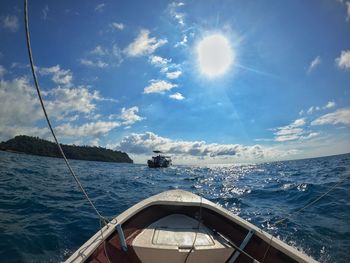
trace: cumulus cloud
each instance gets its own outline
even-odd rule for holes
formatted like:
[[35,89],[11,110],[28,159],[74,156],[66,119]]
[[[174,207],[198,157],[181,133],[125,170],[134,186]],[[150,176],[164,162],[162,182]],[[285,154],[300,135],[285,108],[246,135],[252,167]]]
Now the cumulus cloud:
[[248,156],[252,158],[262,158],[264,154],[262,147],[259,145],[249,146],[245,146],[237,144],[225,144],[207,143],[204,141],[177,141],[162,137],[151,132],[147,132],[142,134],[138,134],[134,133],[123,138],[118,148],[129,153],[138,154],[148,154],[154,150],[159,150],[170,154],[186,156],[203,157],[214,157],[237,156]]
[[114,22],[110,24],[112,28],[119,30],[123,30],[125,27],[126,26],[122,23],[120,23]]
[[163,58],[162,57],[154,55],[151,55],[149,58],[149,60],[151,64],[156,66],[159,67],[163,67],[165,66],[173,60],[169,59]]
[[321,58],[322,57],[318,56],[312,60],[308,68],[307,72],[310,73],[319,65],[321,64]]
[[4,66],[0,65],[0,78],[4,78],[3,77],[6,73],[7,71]]
[[337,104],[333,101],[329,101],[323,108],[325,109],[329,109],[335,107],[336,105]]
[[181,12],[178,11],[178,9],[185,5],[183,2],[173,2],[169,4],[168,8],[170,15],[180,26],[184,26],[185,24],[185,20],[184,22],[185,16],[185,14]]
[[118,46],[117,44],[113,44],[111,54],[112,52],[113,57],[111,56],[113,60],[113,65],[114,63],[117,67],[118,66],[123,62],[122,51]]
[[152,79],[151,84],[144,88],[144,92],[145,94],[154,93],[159,93],[163,94],[164,92],[172,89],[178,86],[179,85],[175,84],[162,80],[153,80]]
[[109,67],[107,66],[109,65],[101,60],[95,60],[95,61],[87,59],[82,59],[81,58],[80,63],[83,65],[87,66],[100,68],[104,68]]
[[330,109],[336,106],[336,103],[333,101],[328,101],[326,105],[322,106],[312,106],[310,107],[306,110],[301,110],[299,113],[299,115],[303,115],[304,113],[311,114],[315,113],[316,112],[321,110],[325,110]]
[[343,109],[339,109],[334,112],[326,114],[318,118],[311,122],[311,125],[322,125],[331,124],[335,125],[338,124],[342,124],[349,125],[350,123],[350,108],[341,108]]
[[167,78],[172,79],[177,79],[182,73],[182,72],[178,70],[178,71],[171,72],[167,72],[166,74]]
[[100,142],[100,139],[98,138],[92,138],[94,139],[90,140],[89,144],[90,146],[94,146],[98,147]]
[[283,142],[288,141],[300,139],[303,135],[305,130],[301,127],[305,125],[305,123],[306,123],[304,118],[301,118],[296,120],[292,123],[288,125],[276,128],[275,131],[275,141],[279,142]]
[[[179,77],[182,74],[181,67],[179,64],[171,63],[173,59],[169,59],[165,58],[155,55],[151,55],[149,58],[149,62],[156,67],[159,67],[161,73],[166,73],[167,78],[170,79],[175,79]],[[169,70],[172,70],[172,72],[169,72]]]
[[19,135],[24,133],[31,134],[38,129],[34,127],[36,121],[43,117],[34,89],[29,84],[27,78],[17,78],[10,81],[0,80],[0,140],[6,140],[16,135]]
[[124,50],[127,55],[135,57],[139,56],[146,55],[153,53],[156,49],[168,42],[167,41],[166,39],[158,39],[154,37],[149,37],[151,31],[144,29],[140,31],[139,35],[135,38],[133,42],[128,45],[125,50]]
[[90,67],[94,67],[102,69],[102,68],[106,68],[112,66],[119,66],[123,61],[123,59],[121,53],[122,53],[117,44],[113,44],[112,48],[107,48],[100,45],[97,45],[95,48],[88,52],[88,55],[84,58],[80,59],[80,63],[83,65]]
[[137,106],[132,106],[134,107],[127,108],[123,107],[120,114],[112,114],[108,116],[108,119],[111,120],[116,120],[120,122],[122,126],[123,125],[127,125],[123,128],[126,129],[131,128],[131,125],[139,121],[141,121],[145,119],[147,119],[138,115],[139,109]]
[[120,118],[123,120],[123,124],[126,125],[130,125],[142,120],[146,118],[144,118],[136,114],[139,112],[139,108],[136,106],[126,109],[127,108],[122,108],[121,114]]
[[90,54],[99,56],[103,56],[108,54],[108,53],[107,49],[103,48],[101,45],[97,45],[94,49],[90,51]]
[[98,12],[103,12],[105,7],[105,4],[104,3],[100,3],[102,4],[98,4],[95,8],[95,11]]
[[183,100],[185,98],[181,93],[177,92],[168,96],[171,98],[177,100]]
[[[115,100],[102,97],[98,91],[79,86],[75,88],[63,87],[58,87],[47,91],[43,90],[42,93],[48,114],[54,126],[63,122],[72,122],[78,120],[81,116],[95,121],[83,124],[79,126],[65,123],[58,126],[58,130],[63,137],[90,136],[98,137],[104,135],[109,131],[121,125],[121,122],[111,121],[106,122],[97,120],[102,116],[96,113],[97,107],[97,102],[104,101],[110,101],[114,102]],[[44,117],[34,86],[30,86],[28,78],[21,78],[17,78],[7,81],[0,79],[0,140],[6,140],[15,136],[23,134],[48,138],[49,133],[47,128],[40,128],[41,124],[40,122]],[[137,121],[140,117],[136,115],[138,109],[132,108],[130,114],[126,109],[124,113],[124,121]]]
[[[350,69],[350,50],[346,50],[348,51],[341,51],[341,53],[339,57],[335,60],[338,67],[342,69]],[[350,7],[350,3],[349,1],[349,5]]]
[[188,41],[188,39],[187,35],[184,35],[181,41],[177,42],[174,46],[175,47],[186,46]]
[[120,126],[120,123],[113,121],[109,122],[103,121],[96,121],[98,122],[94,122],[86,123],[82,125],[71,125],[70,123],[66,123],[59,126],[55,127],[55,130],[60,137],[99,137],[106,134],[115,128]]
[[8,16],[1,17],[1,23],[2,27],[12,32],[17,32],[19,27],[18,18],[17,16],[13,15],[6,15]]
[[307,114],[311,114],[315,112],[320,110],[321,108],[318,106],[312,106],[307,110]]
[[93,118],[94,114],[93,114],[97,106],[95,101],[116,101],[108,98],[104,98],[95,90],[91,91],[87,88],[82,86],[75,88],[64,88],[60,87],[43,92],[46,100],[46,107],[50,115],[58,120],[62,120],[67,118],[71,118],[79,114],[84,114],[85,117],[89,118]]
[[68,87],[71,87],[72,85],[73,75],[71,71],[69,70],[65,70],[60,68],[60,65],[56,65],[56,66],[40,68],[38,72],[42,75],[50,75],[52,76],[52,80],[54,83]]

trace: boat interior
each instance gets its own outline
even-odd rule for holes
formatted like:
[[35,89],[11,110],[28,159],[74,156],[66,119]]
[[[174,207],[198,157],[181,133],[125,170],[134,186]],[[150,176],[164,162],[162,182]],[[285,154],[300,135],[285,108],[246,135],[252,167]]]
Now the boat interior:
[[116,230],[84,261],[97,263],[106,262],[165,262],[169,263],[192,262],[235,262],[239,263],[248,262],[262,262],[265,255],[264,262],[275,263],[287,263],[298,262],[286,253],[282,252],[259,237],[254,232],[234,223],[224,216],[208,208],[195,206],[167,205],[152,205],[142,210],[124,222],[122,226],[127,248],[123,248]]

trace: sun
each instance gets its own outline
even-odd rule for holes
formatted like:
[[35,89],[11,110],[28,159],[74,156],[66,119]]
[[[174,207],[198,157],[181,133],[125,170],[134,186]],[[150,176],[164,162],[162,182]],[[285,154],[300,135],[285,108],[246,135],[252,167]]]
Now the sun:
[[212,34],[205,37],[199,42],[196,48],[197,57],[200,70],[204,75],[210,78],[218,77],[223,75],[227,72],[234,62],[235,58],[235,55],[233,50],[228,39],[222,34],[216,33],[218,34]]

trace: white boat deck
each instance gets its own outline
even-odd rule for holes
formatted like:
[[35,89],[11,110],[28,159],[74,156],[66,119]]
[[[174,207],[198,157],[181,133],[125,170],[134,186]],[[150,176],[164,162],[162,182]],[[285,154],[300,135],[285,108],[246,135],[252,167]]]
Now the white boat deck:
[[[204,225],[198,223],[198,221],[185,215],[179,214],[173,214],[158,220],[142,231],[134,240],[132,245],[137,255],[142,262],[165,262],[170,263],[185,262],[186,257],[190,253],[186,262],[226,262],[234,250],[224,239],[216,235]],[[191,250],[193,244],[194,248]]]

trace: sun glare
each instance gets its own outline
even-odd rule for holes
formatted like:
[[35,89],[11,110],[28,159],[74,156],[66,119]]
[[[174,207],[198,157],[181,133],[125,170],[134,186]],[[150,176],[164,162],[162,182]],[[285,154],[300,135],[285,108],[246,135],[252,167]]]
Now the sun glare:
[[197,53],[199,66],[202,73],[207,76],[211,78],[220,76],[226,73],[234,61],[235,57],[234,51],[232,49],[228,39],[224,35],[220,34],[213,34],[203,38],[198,44],[196,49]]

